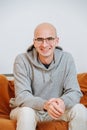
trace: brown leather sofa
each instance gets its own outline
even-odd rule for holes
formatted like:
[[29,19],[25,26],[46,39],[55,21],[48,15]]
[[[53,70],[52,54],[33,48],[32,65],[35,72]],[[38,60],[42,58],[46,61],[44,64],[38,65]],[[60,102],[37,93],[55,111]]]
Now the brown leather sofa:
[[[0,130],[16,130],[16,121],[14,120],[10,120],[9,115],[9,114],[11,110],[11,108],[9,106],[9,99],[12,97],[14,97],[14,81],[11,81],[7,79],[4,75],[0,75]],[[37,129],[35,130],[68,130],[68,123],[61,121],[50,121],[48,122],[38,122]],[[77,76],[80,86],[81,90],[83,94],[83,97],[81,99],[81,103],[85,105],[87,108],[87,73],[80,73],[82,74],[78,74]]]

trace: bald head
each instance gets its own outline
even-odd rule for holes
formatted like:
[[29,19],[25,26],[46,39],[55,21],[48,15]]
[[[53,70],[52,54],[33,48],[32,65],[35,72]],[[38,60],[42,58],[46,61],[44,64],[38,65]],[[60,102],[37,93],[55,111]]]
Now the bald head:
[[39,36],[38,35],[40,36],[40,34],[44,36],[42,37],[47,37],[48,35],[49,34],[53,36],[54,37],[58,36],[57,35],[56,29],[52,24],[48,23],[43,23],[39,24],[36,28],[34,32],[34,36],[35,38]]

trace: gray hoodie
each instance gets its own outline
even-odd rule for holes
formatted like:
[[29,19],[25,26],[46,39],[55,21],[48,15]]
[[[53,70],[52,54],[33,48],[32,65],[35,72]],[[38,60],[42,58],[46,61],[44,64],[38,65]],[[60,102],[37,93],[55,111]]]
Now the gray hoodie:
[[38,59],[38,55],[35,48],[32,46],[31,46],[26,53],[20,54],[16,57],[14,64],[14,71],[15,89],[15,98],[11,98],[10,102],[10,106],[14,108],[15,107],[19,106],[20,107],[24,107],[24,106],[33,108],[33,109],[41,111],[42,109],[43,111],[43,106],[45,101],[48,100],[52,98],[60,98],[64,101],[66,109],[67,109],[71,107],[80,101],[81,96],[82,96],[77,79],[77,77],[75,65],[72,57],[71,54],[68,53],[58,48],[55,48],[54,56],[54,60],[53,61],[47,69]]

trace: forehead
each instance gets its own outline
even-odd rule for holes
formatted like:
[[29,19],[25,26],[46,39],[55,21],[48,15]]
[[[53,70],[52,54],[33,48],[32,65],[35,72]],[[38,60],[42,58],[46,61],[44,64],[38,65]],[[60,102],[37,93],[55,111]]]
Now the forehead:
[[34,37],[45,37],[43,38],[48,37],[52,36],[51,37],[53,36],[54,38],[56,35],[56,31],[55,27],[49,24],[44,24],[37,26],[34,33]]

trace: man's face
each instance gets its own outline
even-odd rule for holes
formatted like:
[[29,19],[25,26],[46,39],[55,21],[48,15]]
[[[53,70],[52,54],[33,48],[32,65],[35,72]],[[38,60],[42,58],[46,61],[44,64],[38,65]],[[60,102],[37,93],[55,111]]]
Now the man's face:
[[41,56],[45,58],[45,57],[49,57],[53,55],[55,47],[56,47],[58,43],[58,39],[59,40],[56,36],[55,30],[53,28],[45,27],[44,26],[39,28],[38,28],[35,34],[34,41],[34,45],[36,49],[39,54],[40,58]]

